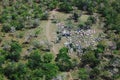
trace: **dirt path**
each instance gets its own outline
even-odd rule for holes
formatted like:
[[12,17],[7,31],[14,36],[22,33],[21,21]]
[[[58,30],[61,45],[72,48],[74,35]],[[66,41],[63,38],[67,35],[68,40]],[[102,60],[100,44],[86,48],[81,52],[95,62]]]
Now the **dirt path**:
[[[51,50],[55,55],[58,54],[57,48],[53,42],[52,44],[53,39],[52,41],[52,36],[54,36],[50,33],[52,32],[51,19],[50,18],[57,13],[56,12],[54,9],[52,12],[51,10],[51,13],[45,28],[46,28],[46,33],[45,34],[49,43],[53,45],[52,46]],[[72,76],[70,72],[67,72],[68,77],[69,75],[69,80],[73,80]]]
[[46,26],[46,35],[48,42],[52,45],[52,49],[51,49],[54,54],[58,54],[58,52],[55,47],[54,43],[50,42],[52,41],[51,35],[52,36],[50,32],[52,32],[49,30],[52,30],[50,25],[51,23],[50,17],[51,18],[54,14],[55,16],[55,10],[54,10],[52,11],[51,12],[51,13]]

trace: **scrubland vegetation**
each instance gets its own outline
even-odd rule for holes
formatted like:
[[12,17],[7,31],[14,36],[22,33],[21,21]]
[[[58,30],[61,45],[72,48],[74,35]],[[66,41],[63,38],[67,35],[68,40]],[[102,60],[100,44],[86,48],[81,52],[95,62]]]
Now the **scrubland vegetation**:
[[0,80],[120,80],[120,0],[1,0],[0,3]]

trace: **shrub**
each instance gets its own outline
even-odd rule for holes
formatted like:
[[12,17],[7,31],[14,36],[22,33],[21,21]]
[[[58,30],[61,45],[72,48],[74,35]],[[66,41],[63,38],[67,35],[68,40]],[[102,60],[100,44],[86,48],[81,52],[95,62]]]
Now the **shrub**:
[[94,67],[98,65],[100,61],[98,60],[100,59],[97,59],[94,52],[92,51],[87,51],[83,56],[82,54],[82,59],[83,65],[89,64],[91,67]]
[[59,5],[59,10],[67,13],[73,10],[72,7],[73,6],[69,3],[65,1],[63,2]]
[[82,80],[88,80],[89,76],[86,69],[84,68],[80,68],[79,71],[79,78]]
[[1,31],[4,32],[9,32],[11,29],[10,24],[3,24],[2,29]]

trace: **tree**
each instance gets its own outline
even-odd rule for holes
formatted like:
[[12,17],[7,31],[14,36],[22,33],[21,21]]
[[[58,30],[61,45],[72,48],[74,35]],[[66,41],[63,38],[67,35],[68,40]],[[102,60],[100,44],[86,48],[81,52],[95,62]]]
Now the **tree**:
[[57,56],[55,60],[58,61],[61,59],[70,59],[70,58],[67,53],[68,53],[68,48],[64,47],[59,50],[59,54],[57,54]]
[[99,59],[97,59],[94,52],[92,51],[88,51],[83,55],[82,56],[82,61],[83,65],[89,64],[91,67],[94,67],[98,65],[99,63]]
[[15,52],[20,53],[22,51],[22,47],[21,46],[18,42],[14,41],[10,44],[11,47],[10,52]]
[[45,72],[41,69],[35,69],[31,74],[31,80],[43,80],[44,78],[44,73],[42,72]]
[[109,71],[105,70],[103,70],[100,75],[101,75],[101,78],[105,80],[113,80],[111,76],[111,73]]
[[82,80],[87,80],[89,77],[89,75],[85,68],[80,68],[79,71],[78,75],[79,73],[79,78]]
[[55,9],[57,6],[59,2],[56,0],[51,0],[53,1],[49,1],[48,5],[49,3],[48,7],[50,10]]
[[48,20],[49,15],[47,11],[46,11],[42,13],[41,16],[41,20]]
[[19,22],[15,25],[13,26],[16,26],[16,30],[21,30],[26,26],[22,25],[24,24]]
[[20,54],[22,50],[22,48],[20,44],[18,42],[14,41],[9,45],[11,46],[10,51],[7,55],[6,53],[6,59],[9,59],[13,61],[18,61],[20,58]]
[[86,27],[85,23],[83,23],[81,22],[78,26],[78,28],[83,29],[85,29],[85,25]]
[[58,74],[58,72],[59,68],[54,64],[50,63],[45,63],[47,64],[43,64],[42,67],[43,72],[45,76],[45,78],[46,80],[50,80]]
[[16,69],[16,73],[14,73],[18,76],[19,80],[23,80],[28,79],[29,75],[29,70],[26,65],[27,64],[20,63],[20,61],[17,65]]
[[95,17],[91,16],[87,19],[89,20],[93,23],[92,24],[96,23],[96,21]]
[[61,60],[57,62],[57,66],[59,67],[60,71],[70,71],[68,70],[72,69],[73,66],[71,61],[66,59],[62,59],[64,60]]
[[8,63],[4,69],[4,74],[8,79],[13,80],[11,79],[15,80],[15,75],[14,74],[16,70],[16,65],[13,63],[9,63],[9,65]]
[[39,50],[36,50],[32,52],[29,57],[28,62],[28,67],[32,69],[35,69],[40,67],[42,63],[41,55]]
[[9,24],[3,24],[2,29],[1,31],[4,32],[9,32],[11,29],[11,25]]
[[120,3],[120,1],[118,0],[114,1],[111,3],[111,4],[115,10],[119,13],[120,12],[119,8],[120,10],[120,5],[119,7]]
[[74,22],[78,22],[79,15],[75,12],[73,14],[73,19],[76,21]]
[[67,52],[68,54],[68,49],[64,47],[59,50],[59,54],[57,54],[57,56],[55,60],[56,60],[57,64],[57,65],[61,71],[68,71],[72,68],[72,64],[71,59],[68,55]]
[[119,80],[120,78],[120,74],[115,74],[117,75],[113,75],[113,79],[115,80]]
[[5,58],[5,56],[0,54],[0,67],[1,69],[3,62],[4,64]]
[[117,48],[119,51],[120,47],[120,42],[117,42]]
[[43,55],[43,59],[44,63],[48,63],[52,62],[53,58],[53,55],[49,53],[46,53]]
[[31,76],[33,76],[30,78],[37,80],[41,79],[42,80],[44,77],[45,80],[49,80],[56,76],[58,72],[58,67],[54,64],[52,63],[53,55],[49,53],[41,54],[39,50],[36,50],[32,52],[29,57],[28,62],[28,67],[33,71]]
[[107,47],[105,43],[103,42],[99,42],[97,46],[97,49],[94,51],[97,53],[103,53],[104,52],[106,47]]
[[100,74],[100,70],[97,68],[93,68],[93,69],[90,73],[90,77],[93,79],[97,79],[97,78]]
[[59,52],[59,53],[63,54],[61,53],[68,53],[68,48],[64,47],[60,49]]
[[21,63],[16,63],[12,62],[14,63],[9,63],[5,66],[4,71],[5,72],[3,72],[6,77],[10,80],[23,80],[27,79],[27,69],[25,65]]
[[87,1],[83,0],[74,0],[73,3],[74,5],[78,7],[79,8],[77,9],[86,10],[87,6]]
[[0,74],[0,80],[5,80],[5,76],[2,74]]
[[65,1],[63,3],[62,1],[59,5],[59,10],[67,13],[73,10],[72,7],[72,6],[69,2]]

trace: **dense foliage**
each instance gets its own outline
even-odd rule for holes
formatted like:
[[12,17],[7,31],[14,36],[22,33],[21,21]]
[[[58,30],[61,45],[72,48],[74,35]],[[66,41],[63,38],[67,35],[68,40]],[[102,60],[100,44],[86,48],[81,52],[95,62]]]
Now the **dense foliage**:
[[[58,73],[59,68],[55,65],[57,64],[52,63],[53,55],[50,53],[46,53],[41,55],[40,51],[38,50],[33,51],[30,55],[28,59],[28,62],[26,63],[21,63],[20,61],[18,62],[11,61],[7,61],[7,63],[5,63],[6,59],[6,56],[7,58],[7,59],[16,60],[16,59],[18,55],[14,56],[10,55],[10,57],[8,57],[7,56],[11,53],[13,52],[11,50],[10,53],[9,53],[3,50],[1,50],[0,65],[0,69],[3,69],[1,70],[0,70],[2,75],[2,73],[10,80],[22,80],[20,79],[24,80],[27,79],[32,80],[36,79],[34,80],[44,79],[49,80],[56,76]],[[18,50],[18,47],[20,46],[16,45],[17,46],[13,48],[16,50]],[[1,65],[5,65],[4,67]],[[20,55],[19,56],[20,58]]]

